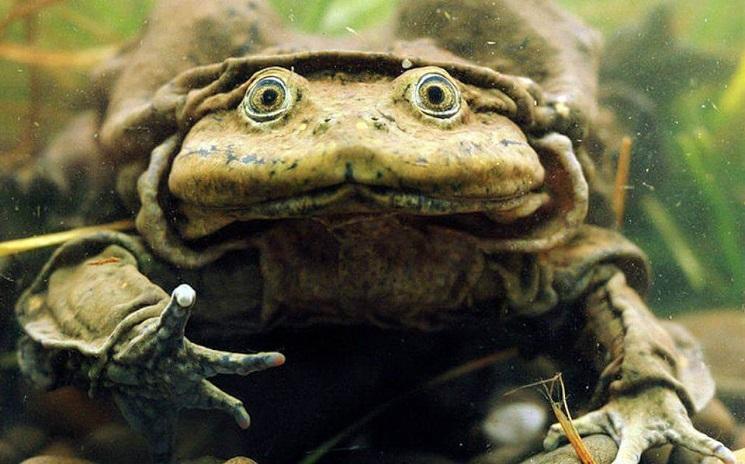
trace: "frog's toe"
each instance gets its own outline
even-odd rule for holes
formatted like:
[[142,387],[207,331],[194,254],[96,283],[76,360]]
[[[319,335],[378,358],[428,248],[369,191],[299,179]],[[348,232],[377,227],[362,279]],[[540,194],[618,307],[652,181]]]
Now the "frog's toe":
[[532,97],[534,98],[537,105],[541,106],[546,104],[546,98],[540,85],[537,84],[534,80],[523,76],[519,76],[515,79],[524,87],[525,87]]
[[285,357],[281,353],[273,352],[250,354],[235,353],[210,349],[193,343],[188,343],[187,348],[197,363],[201,367],[204,377],[211,377],[218,374],[231,374],[246,375],[250,373],[282,365],[285,361]]
[[160,316],[156,331],[156,337],[163,350],[180,347],[183,343],[185,327],[190,316],[191,310],[196,300],[196,293],[192,287],[186,284],[182,284],[172,291],[170,300]]
[[224,392],[208,381],[202,380],[195,390],[188,396],[183,399],[186,407],[196,409],[216,409],[221,410],[233,416],[235,420],[241,428],[246,429],[250,424],[250,417],[245,408],[240,400]]
[[733,453],[724,445],[720,442],[697,430],[692,425],[685,427],[682,431],[671,429],[666,433],[667,438],[670,442],[706,456],[712,456],[719,459],[726,464],[736,464],[736,459]]
[[[582,436],[597,434],[606,434],[615,439],[609,419],[606,413],[600,409],[589,413],[577,419],[572,422],[579,435]],[[563,429],[559,423],[555,423],[550,427],[543,444],[545,450],[550,451],[556,449],[562,441],[566,441],[566,435]]]

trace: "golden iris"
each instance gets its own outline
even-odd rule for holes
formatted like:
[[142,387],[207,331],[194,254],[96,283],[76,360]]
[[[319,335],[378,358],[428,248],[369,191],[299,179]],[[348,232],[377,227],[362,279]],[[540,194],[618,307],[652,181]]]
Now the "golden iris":
[[414,93],[414,102],[419,109],[427,115],[439,118],[448,118],[458,113],[460,106],[460,94],[454,83],[449,79],[443,75],[435,73],[430,73],[422,76],[417,83]]
[[263,122],[273,120],[278,118],[288,110],[291,102],[291,98],[287,86],[283,80],[274,76],[269,76],[257,80],[248,90],[244,99],[243,107],[247,115],[252,119],[259,122]]

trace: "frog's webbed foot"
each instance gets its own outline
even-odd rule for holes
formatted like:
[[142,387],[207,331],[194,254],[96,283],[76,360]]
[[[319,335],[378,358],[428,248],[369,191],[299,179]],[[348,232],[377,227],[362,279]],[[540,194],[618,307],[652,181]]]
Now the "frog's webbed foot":
[[190,342],[184,335],[184,330],[196,297],[194,290],[189,285],[182,285],[175,289],[160,317],[142,323],[137,334],[121,345],[104,371],[104,381],[111,390],[125,417],[132,426],[144,434],[150,443],[157,462],[170,462],[175,420],[180,409],[219,409],[231,414],[241,428],[249,427],[250,417],[240,400],[222,391],[205,379],[220,374],[234,374],[243,375],[284,364],[284,356],[279,353],[242,354],[213,350]]
[[[643,452],[651,448],[669,443],[687,448],[702,455],[715,457],[727,464],[735,464],[735,459],[731,451],[720,442],[696,430],[688,417],[686,409],[674,391],[664,387],[651,387],[635,395],[623,395],[611,400],[602,408],[585,415],[573,422],[580,435],[605,434],[609,436],[620,446],[613,464],[637,464]],[[548,450],[555,449],[565,436],[560,424],[553,424],[544,442],[544,447]]]

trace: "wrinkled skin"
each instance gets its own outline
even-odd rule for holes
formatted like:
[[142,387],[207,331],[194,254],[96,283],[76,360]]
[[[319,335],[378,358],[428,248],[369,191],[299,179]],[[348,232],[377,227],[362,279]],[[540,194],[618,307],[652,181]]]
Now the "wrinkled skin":
[[[607,434],[619,447],[616,464],[635,464],[644,450],[670,442],[733,464],[734,458],[724,445],[694,429],[689,418],[712,398],[714,386],[695,346],[684,334],[670,334],[661,327],[642,302],[647,270],[644,255],[615,232],[585,223],[588,211],[603,218],[602,150],[592,146],[597,41],[594,34],[546,2],[459,2],[459,20],[440,21],[439,15],[455,6],[452,1],[408,1],[399,16],[397,38],[409,39],[432,33],[434,41],[398,42],[392,39],[341,41],[302,37],[283,31],[261,2],[185,2],[177,8],[164,1],[140,44],[100,72],[109,78],[107,113],[102,115],[100,148],[116,167],[118,191],[126,204],[137,212],[137,237],[107,232],[61,246],[16,306],[25,335],[20,344],[21,369],[35,382],[48,388],[72,382],[111,392],[127,420],[150,440],[155,462],[170,462],[176,414],[183,408],[222,409],[247,428],[249,420],[242,403],[205,379],[218,374],[244,374],[283,364],[284,356],[276,352],[242,354],[212,350],[190,340],[184,331],[198,293],[204,300],[203,320],[231,327],[250,340],[252,335],[317,327],[374,327],[424,335],[463,330],[481,333],[495,349],[511,344],[528,356],[543,352],[564,368],[585,367],[578,384],[593,393],[586,406],[594,410],[576,421],[581,434]],[[561,442],[561,430],[553,425],[544,444],[550,450]],[[208,36],[210,48],[189,36]],[[478,27],[463,27],[469,17]]]

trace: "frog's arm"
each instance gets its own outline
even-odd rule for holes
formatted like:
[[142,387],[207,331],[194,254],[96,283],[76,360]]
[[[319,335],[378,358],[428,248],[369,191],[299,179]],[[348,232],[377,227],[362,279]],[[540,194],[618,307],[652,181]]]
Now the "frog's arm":
[[[584,358],[580,363],[601,373],[595,393],[595,405],[602,404],[600,408],[574,421],[580,435],[603,433],[612,437],[620,445],[615,464],[636,464],[645,450],[667,443],[683,446],[704,455],[714,456],[729,464],[735,463],[733,455],[723,444],[696,430],[688,416],[700,410],[713,395],[713,385],[708,371],[691,341],[675,339],[660,324],[649,310],[637,292],[627,281],[625,273],[614,264],[607,260],[593,265],[588,278],[582,285],[586,290],[576,300],[581,329],[574,333],[576,344],[571,353],[579,353]],[[563,435],[560,425],[553,425],[544,443],[548,449],[555,449]],[[577,359],[567,361],[576,365]]]
[[262,353],[250,355],[216,351],[192,343],[183,334],[196,294],[187,284],[178,286],[170,296],[140,272],[144,254],[134,241],[121,234],[107,233],[66,245],[56,253],[33,285],[20,299],[16,310],[19,321],[25,333],[19,351],[21,369],[35,382],[47,388],[75,380],[87,383],[91,390],[102,388],[110,391],[126,419],[149,440],[156,462],[170,462],[175,421],[179,410],[184,408],[221,409],[232,415],[241,427],[248,427],[249,417],[240,400],[221,391],[206,379],[217,374],[246,374],[282,364],[284,359],[280,353]]

